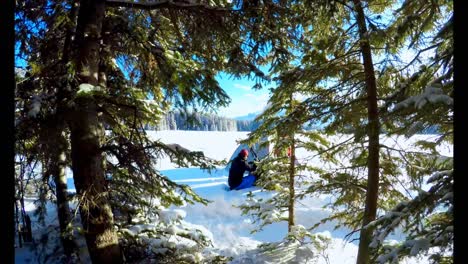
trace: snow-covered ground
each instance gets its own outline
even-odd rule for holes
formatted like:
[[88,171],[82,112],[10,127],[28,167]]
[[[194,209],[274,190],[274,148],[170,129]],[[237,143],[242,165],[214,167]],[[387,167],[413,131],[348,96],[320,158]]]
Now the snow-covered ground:
[[[254,192],[258,195],[267,196],[272,194],[255,187],[239,191],[226,191],[228,173],[223,167],[210,173],[196,168],[177,168],[166,159],[162,159],[157,166],[160,171],[176,182],[189,185],[196,192],[203,197],[211,201],[207,206],[199,204],[189,205],[180,208],[169,208],[169,210],[177,210],[178,215],[185,216],[184,222],[204,230],[205,234],[212,239],[213,248],[208,248],[206,252],[212,252],[233,258],[232,263],[277,263],[281,257],[284,263],[337,263],[341,264],[355,263],[357,252],[357,242],[350,243],[342,240],[350,230],[341,229],[333,230],[333,223],[326,224],[316,231],[330,238],[331,242],[328,248],[312,262],[307,262],[306,257],[310,255],[310,249],[302,248],[296,250],[294,256],[289,256],[287,246],[282,247],[279,243],[275,257],[265,255],[258,252],[257,246],[264,242],[280,242],[287,234],[287,222],[273,224],[265,227],[263,231],[252,234],[250,232],[255,226],[249,216],[242,216],[240,209],[234,206],[244,203],[249,192]],[[191,150],[202,151],[208,157],[221,160],[230,158],[237,145],[237,141],[246,137],[248,132],[217,132],[195,131],[150,131],[150,135],[155,139],[159,139],[166,143],[177,143]],[[328,215],[327,210],[322,208],[329,198],[325,197],[311,197],[296,205],[296,224],[309,227]],[[16,248],[15,257],[17,263],[37,263],[29,245],[22,248]],[[388,139],[384,142],[389,145],[409,146],[418,136],[411,140],[403,138],[399,139]],[[49,216],[47,220],[50,229],[57,226],[55,206],[48,206]],[[26,199],[26,210],[30,215],[36,207],[32,204],[33,199]],[[430,263],[425,259],[412,259],[403,263]],[[71,173],[68,170],[68,186],[70,190],[74,189]],[[452,156],[452,148],[449,146],[442,150],[448,156]],[[33,216],[33,229],[44,228],[39,226]],[[392,238],[396,240],[401,239],[401,234],[395,234]]]

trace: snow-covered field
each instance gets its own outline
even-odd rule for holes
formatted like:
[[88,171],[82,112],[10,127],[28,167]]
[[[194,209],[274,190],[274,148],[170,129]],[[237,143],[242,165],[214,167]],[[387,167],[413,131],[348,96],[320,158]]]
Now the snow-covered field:
[[[164,159],[156,166],[163,173],[176,182],[189,185],[196,192],[203,197],[211,201],[207,206],[199,204],[190,205],[180,208],[169,208],[178,211],[180,215],[185,215],[184,222],[200,227],[212,240],[213,248],[208,248],[206,252],[220,253],[225,256],[233,257],[232,263],[279,263],[277,259],[259,253],[257,246],[264,242],[279,242],[287,235],[287,223],[277,223],[266,227],[263,231],[253,234],[249,233],[255,226],[249,216],[242,216],[239,208],[233,207],[244,202],[248,193],[252,191],[259,195],[272,195],[255,187],[239,191],[226,191],[228,173],[223,167],[211,173],[195,168],[176,168],[168,159]],[[166,143],[177,143],[191,150],[203,151],[206,156],[220,160],[230,158],[239,143],[235,141],[247,137],[247,132],[217,132],[195,131],[150,131],[150,135],[155,139],[159,139]],[[278,248],[277,256],[283,257],[284,263],[322,263],[326,264],[335,263],[343,264],[350,263],[355,263],[357,252],[357,242],[350,243],[343,240],[344,236],[350,231],[343,229],[333,230],[333,222],[321,227],[316,231],[331,238],[331,243],[322,255],[317,257],[314,262],[306,262],[310,252],[303,248],[294,252],[297,256],[286,257],[286,249]],[[296,205],[296,224],[309,227],[328,215],[327,210],[322,208],[329,197],[311,197]],[[16,263],[36,263],[29,247],[16,248]],[[387,144],[397,144],[401,146],[408,146],[415,141],[402,138],[394,140],[387,139]],[[48,220],[51,226],[57,226],[55,207],[49,205],[49,216]],[[26,204],[26,209],[30,214],[35,208],[31,199],[27,199]],[[425,259],[413,259],[403,263],[430,263]],[[71,173],[69,170],[69,190],[74,189]],[[452,149],[450,146],[442,151],[447,155],[452,156]],[[397,240],[401,238],[401,234],[394,234],[393,239]],[[42,228],[36,223],[33,217],[33,228]]]

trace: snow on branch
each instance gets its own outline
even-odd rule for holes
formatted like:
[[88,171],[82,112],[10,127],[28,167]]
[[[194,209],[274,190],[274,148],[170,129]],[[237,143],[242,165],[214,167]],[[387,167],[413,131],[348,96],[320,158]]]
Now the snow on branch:
[[36,115],[40,112],[42,100],[42,96],[40,95],[33,95],[31,101],[30,109],[28,113],[28,116],[31,117],[36,117]]
[[420,109],[427,103],[442,103],[453,107],[453,99],[449,96],[444,94],[442,89],[433,84],[426,87],[423,93],[409,98],[395,105],[393,111],[395,111],[412,106],[417,107],[415,108]]

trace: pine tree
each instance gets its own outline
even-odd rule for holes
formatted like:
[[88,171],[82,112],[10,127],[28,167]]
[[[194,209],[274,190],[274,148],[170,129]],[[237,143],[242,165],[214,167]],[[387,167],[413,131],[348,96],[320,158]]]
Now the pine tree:
[[[244,20],[240,10],[233,11],[234,5],[223,1],[209,4],[201,3],[191,5],[181,2],[141,3],[133,4],[123,1],[82,1],[78,3],[76,18],[69,14],[76,4],[63,1],[39,2],[24,1],[17,12],[22,15],[17,31],[21,54],[26,56],[33,88],[22,97],[26,114],[29,106],[34,115],[43,112],[53,115],[54,102],[63,106],[61,113],[69,128],[71,148],[66,156],[71,158],[75,184],[79,197],[79,208],[91,257],[94,262],[122,262],[118,238],[112,223],[120,224],[121,219],[115,215],[134,207],[146,209],[157,215],[161,208],[147,203],[145,198],[157,196],[163,206],[191,201],[206,202],[187,187],[174,184],[154,169],[154,164],[161,155],[168,155],[178,164],[184,166],[192,164],[211,169],[215,163],[197,152],[191,152],[179,147],[151,140],[141,131],[145,124],[156,125],[170,106],[186,110],[199,106],[204,109],[226,105],[229,100],[226,94],[213,77],[221,70],[241,75],[256,68],[241,49],[239,24]],[[41,58],[53,54],[51,63],[47,65],[40,64]],[[50,12],[62,8],[63,14]],[[47,34],[52,28],[56,30],[55,35]],[[64,47],[71,47],[69,52],[63,52]],[[39,149],[40,154],[49,154],[43,149]],[[38,99],[44,100],[40,106],[36,103]],[[37,118],[33,125],[40,126]],[[45,86],[44,81],[49,81],[51,85]],[[110,130],[104,134],[104,127]],[[38,93],[42,90],[46,96]],[[113,163],[111,158],[119,162]]]
[[[387,33],[393,43],[398,43],[392,48],[407,47],[414,52],[414,57],[403,69],[414,68],[414,73],[403,75],[395,82],[397,89],[384,109],[385,119],[392,115],[392,122],[385,123],[390,134],[408,137],[421,133],[427,128],[436,126],[439,132],[434,136],[434,140],[419,140],[414,144],[422,150],[403,154],[405,170],[413,183],[415,195],[402,201],[391,209],[386,214],[369,225],[377,227],[372,245],[379,249],[379,261],[394,261],[405,257],[426,254],[431,250],[430,260],[436,263],[453,262],[453,157],[444,155],[440,151],[442,145],[453,145],[453,3],[449,1],[442,1],[432,4],[421,1],[404,1],[396,11],[397,18],[388,28]],[[403,242],[390,246],[382,240],[397,227],[403,228],[408,235]],[[424,56],[424,52],[433,52],[432,56]]]
[[[40,162],[43,168],[42,182],[44,185],[39,188],[42,192],[39,197],[47,197],[49,192],[55,193],[61,237],[65,255],[70,259],[77,251],[72,235],[72,218],[69,208],[66,186],[65,166],[69,165],[67,158],[69,151],[69,145],[66,139],[68,131],[66,127],[63,100],[66,95],[67,83],[67,67],[70,57],[70,46],[72,35],[71,26],[78,10],[74,4],[69,11],[62,6],[47,5],[41,6],[41,3],[24,2],[19,6],[17,30],[17,39],[24,54],[31,54],[26,75],[18,81],[16,94],[17,102],[17,141],[20,147],[18,153],[27,157],[33,153],[30,159],[24,161],[29,164]],[[46,71],[54,72],[59,78],[52,80],[48,78],[42,78],[37,76],[45,76]],[[48,184],[51,177],[55,186],[55,190],[51,189]],[[43,21],[32,21],[28,19],[41,16]],[[49,50],[55,49],[56,53],[45,56]],[[53,26],[56,21],[61,22]],[[38,212],[45,213],[44,209]],[[45,205],[45,200],[40,202]],[[50,29],[45,31],[45,27]],[[35,132],[30,131],[35,128]]]
[[[451,142],[451,115],[452,71],[450,67],[452,57],[450,49],[452,45],[450,29],[451,23],[450,4],[445,2],[431,6],[426,3],[416,3],[407,1],[396,12],[398,16],[394,23],[379,23],[379,15],[392,8],[392,2],[368,3],[366,19],[369,29],[367,34],[362,33],[357,39],[368,36],[374,58],[381,60],[372,64],[378,66],[377,77],[378,92],[377,97],[384,101],[378,111],[382,116],[378,119],[382,126],[379,132],[386,131],[388,135],[403,134],[411,135],[428,126],[445,122],[446,131],[437,143]],[[352,20],[348,20],[347,34],[340,39],[335,32],[346,32],[338,28],[330,31],[320,26],[333,27],[340,24],[333,18],[326,14],[317,17],[314,29],[323,34],[311,34],[309,44],[304,40],[306,46],[319,48],[305,52],[303,59],[304,66],[283,75],[284,80],[300,81],[313,86],[328,76],[335,76],[336,86],[332,85],[305,101],[306,109],[310,110],[308,120],[320,118],[326,125],[324,132],[342,131],[354,133],[354,141],[334,146],[323,158],[330,154],[338,154],[342,151],[346,151],[345,155],[334,156],[339,159],[351,156],[351,167],[320,173],[323,180],[311,186],[310,192],[327,192],[334,189],[342,194],[333,205],[344,205],[350,209],[339,212],[327,219],[341,219],[347,226],[358,227],[362,215],[352,213],[363,209],[354,206],[354,201],[363,201],[364,191],[370,192],[364,181],[358,179],[358,168],[366,166],[367,147],[361,144],[367,141],[364,136],[371,131],[365,121],[362,101],[367,94],[355,89],[366,79],[356,66],[361,64],[353,54],[357,54],[359,45],[345,45],[355,25]],[[398,167],[406,167],[409,172],[414,165],[419,166],[422,158],[429,159],[424,167],[429,170],[433,157],[421,153],[416,160],[412,154],[400,150],[396,157],[394,151],[379,143],[380,154],[379,191],[377,203],[382,210],[389,210],[408,198],[408,194],[398,188],[400,178],[405,175]],[[433,102],[444,107],[438,108],[437,121],[428,122],[429,115],[407,111],[403,119],[387,108],[404,99],[410,94],[419,93],[426,87],[427,92],[415,98],[431,97]],[[398,52],[412,48],[416,50],[417,57],[408,64],[398,64],[387,58],[399,58]],[[437,54],[432,62],[423,60],[421,54],[429,50],[435,50]],[[370,227],[361,229],[368,234],[361,237],[362,241],[367,240],[360,249],[366,250],[370,242]],[[408,173],[410,177],[405,179],[410,189],[419,190],[420,186],[414,183],[414,173]],[[423,65],[409,78],[404,77],[404,70],[416,66],[412,64]],[[414,98],[405,101],[397,106],[411,105]],[[367,263],[366,257],[360,257],[357,262]],[[421,142],[421,146],[435,146],[429,142]],[[437,71],[444,72],[434,80],[433,76]],[[440,83],[439,88],[433,89],[433,82]],[[371,257],[374,261],[379,253],[373,252]],[[413,211],[414,215],[408,217],[417,217],[421,212]],[[416,12],[420,12],[418,18],[409,14]],[[426,35],[433,35],[435,41],[428,43],[431,38]],[[450,184],[450,173],[444,185]],[[356,152],[360,144],[364,150]],[[404,126],[408,121],[414,125]],[[349,5],[343,8],[353,10]],[[308,69],[308,63],[312,63],[312,67]],[[338,13],[344,9],[336,8]],[[362,256],[369,254],[363,251]],[[364,221],[368,222],[372,217]],[[333,94],[335,88],[337,93]]]
[[[421,189],[415,182],[421,182],[421,174],[408,173],[409,178],[401,167],[411,172],[414,165],[426,164],[424,168],[429,169],[434,156],[421,153],[416,155],[402,150],[396,150],[379,142],[380,133],[410,135],[427,127],[444,122],[446,131],[437,143],[421,142],[420,146],[433,148],[438,144],[451,141],[451,117],[452,72],[450,68],[451,57],[450,4],[443,2],[431,6],[427,3],[405,1],[396,13],[396,20],[381,21],[385,16],[399,4],[389,1],[375,1],[363,3],[356,1],[354,5],[334,1],[329,8],[312,10],[305,6],[301,9],[300,26],[297,34],[290,33],[287,39],[277,38],[285,43],[296,41],[296,50],[286,45],[287,55],[273,64],[283,89],[289,85],[293,91],[301,86],[306,87],[305,98],[297,107],[301,111],[293,111],[282,119],[296,120],[301,124],[324,124],[323,132],[335,142],[327,148],[311,149],[326,167],[309,167],[319,178],[311,183],[309,189],[302,195],[341,193],[331,205],[335,212],[323,221],[338,220],[338,226],[343,225],[362,231],[359,263],[367,263],[376,259],[379,253],[369,246],[372,236],[372,225],[365,225],[383,214],[377,215],[377,209],[384,211],[390,210],[408,198],[408,192],[399,188],[400,183],[408,187],[407,191]],[[429,121],[430,116],[405,109],[403,117],[390,110],[397,103],[405,99],[410,94],[415,95],[397,106],[409,106],[418,101],[421,107],[430,100],[443,107],[437,109],[436,120]],[[414,49],[417,55],[413,62],[402,64],[399,52]],[[432,49],[438,53],[433,61],[423,60],[421,54]],[[409,77],[405,77],[405,71],[416,65],[423,65]],[[450,190],[450,173],[444,178],[444,190]],[[435,36],[434,41],[428,45],[428,35]],[[421,212],[416,211],[406,217],[417,217]],[[309,19],[305,19],[310,12],[317,14]],[[369,93],[373,88],[377,93],[370,97]],[[303,145],[315,146],[311,140]],[[445,26],[439,24],[444,20],[449,21]],[[363,207],[368,195],[367,210]],[[419,17],[409,15],[418,12]],[[293,64],[288,68],[280,65]],[[439,84],[427,86],[434,81]],[[405,127],[408,122],[415,125]],[[439,78],[432,78],[438,72]],[[419,95],[426,86],[426,92]],[[273,103],[270,109],[278,106]],[[363,172],[370,173],[367,178]],[[349,135],[340,136],[341,132]],[[412,232],[419,233],[416,228]]]

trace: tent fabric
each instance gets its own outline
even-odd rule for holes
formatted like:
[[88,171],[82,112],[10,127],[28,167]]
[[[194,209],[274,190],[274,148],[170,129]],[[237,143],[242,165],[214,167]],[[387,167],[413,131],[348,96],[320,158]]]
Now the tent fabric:
[[246,149],[249,150],[249,155],[247,159],[247,162],[253,162],[256,158],[260,160],[261,159],[262,159],[270,153],[270,149],[269,145],[261,147],[260,148],[260,143],[256,143],[251,147],[246,144],[240,144],[233,153],[229,160],[227,165],[225,168],[226,171],[229,171],[231,164],[232,160],[239,154],[242,149]]

